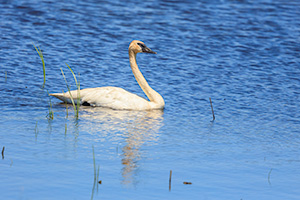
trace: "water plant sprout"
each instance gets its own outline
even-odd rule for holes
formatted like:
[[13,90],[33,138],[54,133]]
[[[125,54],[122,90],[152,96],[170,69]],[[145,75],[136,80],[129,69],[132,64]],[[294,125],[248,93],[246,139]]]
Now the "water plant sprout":
[[209,97],[211,107],[213,118],[214,119],[210,122],[214,122],[215,118],[213,107],[211,98]]
[[98,185],[97,183],[101,184],[102,182],[101,180],[99,181],[98,182],[99,178],[99,170],[100,166],[98,164],[98,168],[96,172],[96,163],[95,159],[94,146],[92,146],[93,152],[93,157],[94,173],[94,181],[93,186],[91,199],[93,199],[95,188],[96,184],[97,186],[97,192],[98,190]]
[[38,49],[34,44],[33,42],[33,45],[39,56],[42,62],[43,66],[43,78],[44,76],[43,89],[44,87],[46,82],[46,78],[45,65],[43,54],[39,46]]
[[63,68],[59,68],[61,69],[61,72],[63,76],[70,95],[71,101],[73,105],[76,119],[78,119],[79,114],[80,100],[80,83],[78,79],[78,82],[75,74],[71,68],[68,64],[66,64],[71,72],[74,78],[77,88],[77,94],[76,105],[75,106],[75,102],[72,96],[70,88],[68,84],[64,73],[62,69]]
[[[47,120],[53,120],[54,116],[54,114],[52,110],[52,107],[51,98],[49,97],[49,112],[46,117],[49,119]],[[49,93],[47,90],[48,96],[49,94]]]

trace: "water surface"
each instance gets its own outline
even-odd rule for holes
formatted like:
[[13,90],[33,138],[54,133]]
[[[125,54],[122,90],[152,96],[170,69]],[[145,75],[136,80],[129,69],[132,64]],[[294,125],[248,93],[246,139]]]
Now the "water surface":
[[[300,20],[300,6],[299,1],[189,1],[184,2],[170,1],[125,2],[93,1],[8,1],[0,2],[0,96],[0,148],[5,147],[4,158],[0,161],[1,199],[191,199],[299,199],[300,177],[300,115],[298,111],[300,107]],[[54,120],[47,119],[50,101],[47,93],[67,91],[60,69],[62,68],[72,89],[77,89],[65,63],[69,64],[80,77],[81,88],[108,86],[118,86],[145,97],[135,80],[130,68],[127,54],[129,43],[134,39],[141,40],[159,54],[155,55],[138,54],[138,63],[149,84],[164,97],[166,104],[165,111],[116,111],[102,108],[80,107],[79,120],[75,120],[72,106],[67,107],[51,97]],[[46,64],[46,83],[43,89],[43,78],[42,65],[32,43],[42,48]],[[103,184],[94,185],[93,147],[95,155],[96,166],[100,166],[99,177]],[[211,97],[216,118],[213,123],[209,97]],[[172,169],[172,185],[169,191],[169,175]],[[185,181],[193,184],[184,185]]]

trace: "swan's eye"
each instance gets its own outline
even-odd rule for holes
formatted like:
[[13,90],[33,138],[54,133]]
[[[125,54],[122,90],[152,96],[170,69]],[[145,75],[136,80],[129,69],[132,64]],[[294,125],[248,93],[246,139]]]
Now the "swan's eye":
[[153,51],[144,44],[142,43],[137,43],[137,46],[138,44],[141,48],[142,52],[146,53],[150,53],[155,54],[157,53]]
[[137,43],[142,49],[146,47],[145,45],[141,43]]

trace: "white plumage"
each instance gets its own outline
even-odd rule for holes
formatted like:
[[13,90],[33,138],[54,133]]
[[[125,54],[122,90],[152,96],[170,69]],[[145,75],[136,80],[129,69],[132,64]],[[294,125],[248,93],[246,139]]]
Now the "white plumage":
[[[117,87],[107,87],[91,88],[83,89],[79,91],[80,99],[80,104],[88,104],[92,106],[96,106],[103,107],[120,110],[144,110],[163,109],[165,104],[162,96],[150,87],[147,82],[138,68],[136,61],[136,54],[141,52],[148,53],[156,53],[147,47],[144,43],[140,41],[135,40],[130,43],[129,49],[129,55],[130,65],[133,73],[137,81],[150,101],[147,100],[135,94],[129,92],[121,88]],[[55,97],[67,103],[71,103],[71,100],[69,92],[64,93],[55,93],[50,95]],[[73,99],[77,104],[78,94],[78,89],[70,92]]]

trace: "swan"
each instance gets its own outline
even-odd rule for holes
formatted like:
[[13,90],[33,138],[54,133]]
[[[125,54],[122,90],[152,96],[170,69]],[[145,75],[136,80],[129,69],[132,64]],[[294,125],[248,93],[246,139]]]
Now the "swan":
[[67,103],[71,103],[70,93],[71,93],[73,99],[77,103],[78,96],[80,96],[80,104],[101,107],[109,108],[117,110],[147,110],[164,109],[165,103],[163,98],[160,94],[150,87],[146,80],[139,69],[136,61],[136,57],[137,53],[146,53],[157,54],[149,48],[142,42],[137,40],[133,40],[130,44],[128,49],[130,65],[136,80],[143,91],[146,95],[148,97],[149,101],[144,98],[130,92],[124,89],[117,87],[113,87],[109,86],[107,87],[89,88],[83,89],[78,92],[78,90],[72,90],[74,91],[63,93],[55,93],[49,94]]

